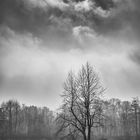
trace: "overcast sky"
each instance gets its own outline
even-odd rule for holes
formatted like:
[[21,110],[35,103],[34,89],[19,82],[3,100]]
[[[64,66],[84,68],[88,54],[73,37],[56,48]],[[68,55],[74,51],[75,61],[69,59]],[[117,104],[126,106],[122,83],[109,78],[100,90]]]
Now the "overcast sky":
[[93,0],[44,0],[0,0],[0,102],[10,99],[16,99],[28,105],[47,106],[53,110],[59,107],[61,103],[61,99],[60,95],[63,90],[63,84],[70,70],[78,71],[83,63],[84,64],[88,61],[98,73],[105,88],[107,89],[104,96],[107,98],[119,98],[123,100],[131,100],[132,98],[140,95],[140,25],[140,0],[99,0],[101,1]]

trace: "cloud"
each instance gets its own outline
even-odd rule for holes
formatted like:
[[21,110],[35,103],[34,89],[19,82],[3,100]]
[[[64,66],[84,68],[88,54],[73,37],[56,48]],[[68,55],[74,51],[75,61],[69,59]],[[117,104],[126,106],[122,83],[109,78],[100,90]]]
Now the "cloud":
[[23,0],[23,1],[33,8],[38,7],[45,9],[44,10],[50,7],[56,7],[61,9],[62,11],[65,7],[69,6],[61,0]]
[[106,18],[110,16],[110,11],[106,10],[104,10],[100,7],[96,7],[98,8],[95,8],[94,13],[98,15],[103,18]]
[[[1,21],[0,23],[8,26],[14,30],[15,30],[19,32],[26,32],[24,31],[30,32],[34,35],[41,37],[40,35],[44,35],[48,31],[50,27],[55,29],[59,28],[62,32],[63,30],[63,25],[60,29],[59,23],[54,22],[51,17],[57,18],[58,20],[67,21],[64,19],[68,19],[71,21],[70,23],[72,27],[75,26],[88,26],[89,28],[93,28],[97,33],[106,34],[114,33],[114,34],[128,26],[137,34],[139,34],[139,29],[138,25],[139,21],[139,6],[140,4],[138,0],[133,1],[131,0],[124,0],[126,1],[118,0],[120,1],[112,0],[108,0],[107,2],[103,0],[97,1],[86,0],[80,1],[73,1],[67,2],[60,0],[38,0],[40,1],[34,0],[25,1],[21,0],[20,1],[12,0],[14,1],[6,0],[2,0],[0,6],[1,4],[0,11],[0,17]],[[68,27],[69,25],[69,20],[68,22]]]
[[[139,35],[140,31],[139,24],[139,0],[113,0],[113,4],[111,4],[111,0],[105,3],[105,0],[91,1],[92,0],[77,1],[71,0],[67,2],[59,0],[55,1],[47,0],[30,0],[26,1],[20,0],[1,0],[0,3],[0,93],[2,98],[7,98],[16,97],[26,103],[30,103],[40,105],[49,105],[49,107],[53,108],[52,103],[56,107],[60,101],[59,95],[62,93],[62,86],[67,74],[69,70],[73,69],[77,72],[81,65],[89,61],[99,72],[103,80],[105,85],[108,89],[108,93],[110,97],[112,96],[124,98],[128,96],[139,95],[139,88],[138,86],[140,82],[139,71],[140,58],[139,57]],[[33,98],[34,96],[34,100],[30,100]]]
[[97,35],[96,34],[93,30],[86,26],[77,26],[73,28],[73,34],[76,39],[77,39],[80,44],[82,44],[86,41],[83,39],[88,38],[93,38]]
[[90,11],[92,9],[92,5],[93,3],[92,2],[88,0],[83,0],[85,1],[79,1],[81,2],[74,3],[75,10],[78,11]]
[[[63,2],[59,1],[49,1],[43,0],[35,1],[37,0],[31,1],[33,0],[28,1],[18,0],[20,1],[15,0],[11,1],[12,0],[3,0],[1,1],[0,2],[0,24],[3,25],[7,26],[13,30],[14,30],[21,33],[25,32],[29,32],[36,36],[39,36],[40,34],[44,34],[50,27],[52,23],[51,19],[50,18],[51,16],[60,17],[63,12],[64,11],[60,8],[62,4],[61,3]],[[45,2],[50,3],[48,4],[44,4]]]
[[110,10],[110,14],[111,14],[104,22],[104,26],[107,27],[106,32],[112,30],[112,33],[114,30],[114,32],[118,30],[118,31],[123,30],[124,30],[128,27],[132,28],[132,29],[136,36],[139,31],[138,22],[139,24],[139,14],[140,12],[138,6],[139,8],[140,2],[137,0],[126,0],[122,1],[124,0],[118,0],[120,1],[115,1],[115,7]]
[[[74,25],[80,26],[83,22],[84,26],[89,26],[92,21],[96,19],[96,15],[100,16],[105,16],[106,14],[105,10],[104,10],[99,6],[96,8],[95,4],[91,1],[90,0],[86,0],[81,2],[74,2],[66,3],[60,0],[51,0],[53,1],[47,0],[38,0],[40,1],[35,0],[31,0],[27,1],[27,0],[23,1],[23,0],[18,1],[14,0],[13,1],[7,0],[2,0],[0,3],[1,7],[0,8],[0,23],[5,25],[14,30],[22,33],[23,32],[31,32],[33,35],[41,37],[40,35],[44,35],[47,31],[48,32],[49,28],[54,28],[57,30],[58,27],[62,32],[63,30],[63,25],[61,28],[52,19],[51,17],[54,17],[60,20],[65,21],[67,21],[64,19],[69,19],[71,22],[71,26],[76,26]],[[85,8],[85,11],[81,10]],[[88,13],[89,17],[86,17]],[[81,9],[80,11],[77,9]]]
[[131,53],[130,52],[129,56],[133,62],[140,66],[140,48],[138,47],[137,49],[133,49]]
[[[139,25],[140,21],[140,12],[139,8],[140,4],[140,1],[136,0],[132,1],[133,0],[127,0],[123,1],[119,1],[118,4],[117,9],[115,11],[113,16],[117,19],[119,20],[119,21],[122,25],[121,31],[122,29],[125,33],[125,40],[127,37],[127,41],[131,43],[134,46],[132,50],[129,55],[129,58],[133,61],[137,63],[139,66],[139,56],[138,54],[140,53],[140,49],[139,45],[140,43],[139,39],[140,31]],[[126,30],[127,29],[129,30]]]

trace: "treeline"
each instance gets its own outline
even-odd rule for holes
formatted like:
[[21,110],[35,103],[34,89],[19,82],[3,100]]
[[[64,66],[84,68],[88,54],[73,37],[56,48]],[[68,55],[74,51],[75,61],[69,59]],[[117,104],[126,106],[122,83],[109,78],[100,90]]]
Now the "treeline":
[[[2,103],[0,107],[0,137],[18,136],[39,137],[46,137],[50,138],[55,137],[55,136],[60,138],[67,137],[72,137],[73,134],[70,134],[67,127],[67,131],[64,127],[61,122],[58,121],[58,116],[60,116],[49,109],[49,108],[45,107],[39,108],[41,107],[32,106],[20,105],[19,101],[14,100],[10,100]],[[103,113],[105,117],[103,121],[103,125],[99,127],[96,127],[92,129],[92,133],[93,137],[97,136],[106,138],[111,137],[127,137],[129,138],[136,135],[140,135],[140,111],[139,100],[134,98],[132,102],[128,101],[122,101],[118,99],[109,99],[111,100],[102,101],[103,103]]]
[[136,136],[140,135],[140,109],[139,102],[138,98],[136,98],[131,101],[133,102],[127,101],[122,101],[118,99],[111,99],[107,101],[103,101],[104,103],[104,111],[105,119],[102,121],[104,121],[103,126],[96,130],[98,134],[103,135],[107,137],[118,136],[124,136],[129,138],[132,136]]
[[34,106],[32,106],[20,105],[18,101],[12,100],[8,100],[10,101],[4,102],[1,104],[0,113],[0,135],[3,136],[16,136],[14,135],[20,136],[18,135],[25,136],[44,136],[51,137],[51,136],[54,131],[54,126],[55,116],[53,112],[48,109],[50,108],[45,107],[41,108]]

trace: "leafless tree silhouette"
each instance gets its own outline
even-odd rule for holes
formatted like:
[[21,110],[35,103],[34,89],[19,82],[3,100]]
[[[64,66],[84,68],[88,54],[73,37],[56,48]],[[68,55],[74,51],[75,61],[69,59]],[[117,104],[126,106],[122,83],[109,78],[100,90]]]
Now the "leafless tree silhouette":
[[100,96],[103,92],[104,90],[100,83],[100,82],[99,78],[97,74],[90,65],[89,63],[86,63],[86,65],[82,67],[78,74],[76,75],[72,72],[69,73],[67,78],[64,84],[64,91],[63,95],[62,95],[64,99],[64,103],[62,107],[63,113],[61,114],[61,118],[70,126],[76,128],[82,135],[84,139],[85,140],[90,140],[91,138],[91,128],[94,127],[98,127],[102,125],[103,120],[102,100],[101,102]]

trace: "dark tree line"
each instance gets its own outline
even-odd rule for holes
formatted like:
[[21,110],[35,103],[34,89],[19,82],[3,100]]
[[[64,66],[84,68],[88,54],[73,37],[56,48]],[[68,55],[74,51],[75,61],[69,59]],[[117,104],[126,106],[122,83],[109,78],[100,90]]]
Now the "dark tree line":
[[54,113],[47,108],[48,107],[39,108],[35,106],[30,106],[20,105],[17,101],[13,100],[8,100],[10,101],[4,102],[1,104],[0,113],[0,135],[3,136],[14,136],[18,135],[25,136],[44,136],[51,137],[51,132],[53,132],[54,119]]
[[90,140],[106,138],[106,139],[115,138],[130,140],[134,138],[138,138],[140,134],[140,110],[139,99],[137,98],[132,99],[132,101],[122,101],[118,99],[113,98],[108,100],[103,100],[102,96],[104,89],[101,84],[98,76],[91,65],[87,63],[86,65],[82,66],[77,74],[70,72],[64,84],[64,91],[62,95],[63,99],[63,103],[57,114],[45,107],[41,107],[21,105],[17,100],[11,100],[4,102],[0,105],[0,138],[5,137],[15,137],[19,136],[24,137],[44,137],[57,140],[57,139],[64,140],[76,140],[80,139],[86,140]]

